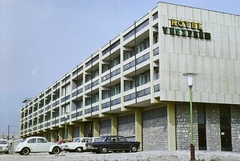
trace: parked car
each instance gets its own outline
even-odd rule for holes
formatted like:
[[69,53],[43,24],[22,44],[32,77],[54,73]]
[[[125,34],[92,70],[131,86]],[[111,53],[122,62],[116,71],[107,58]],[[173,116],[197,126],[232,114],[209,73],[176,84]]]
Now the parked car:
[[37,136],[32,136],[34,137],[29,137],[25,139],[22,140],[22,142],[20,142],[17,146],[15,150],[15,152],[20,154],[21,155],[28,155],[30,153],[47,152],[49,151],[49,149],[51,146],[56,144],[57,143],[50,142],[49,143],[45,137]]
[[92,137],[87,141],[89,142],[86,142],[86,151],[91,151],[90,148],[87,147],[88,145],[87,146],[88,143],[97,142],[100,140],[100,137]]
[[101,136],[99,141],[97,142],[90,142],[85,145],[87,145],[87,149],[93,152],[100,153],[106,153],[110,151],[115,152],[119,151],[132,152],[137,152],[140,146],[140,142],[133,142],[127,141],[125,137],[123,136],[119,136],[113,135],[115,136]]
[[74,138],[72,142],[67,142],[60,144],[56,144],[50,147],[49,152],[49,154],[59,154],[60,152],[64,150],[69,151],[82,152],[86,150],[86,144],[89,140],[91,138],[87,137],[76,137],[78,138]]
[[7,140],[5,139],[0,139],[0,150],[1,154],[2,152],[6,154],[10,153],[9,152],[9,145]]

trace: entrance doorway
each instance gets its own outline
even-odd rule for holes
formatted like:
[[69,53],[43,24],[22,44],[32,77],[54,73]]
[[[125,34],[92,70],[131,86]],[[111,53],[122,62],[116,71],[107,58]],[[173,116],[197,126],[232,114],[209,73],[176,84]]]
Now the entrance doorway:
[[220,120],[221,136],[221,150],[224,151],[232,151],[232,147],[231,132],[231,120],[230,109],[230,105],[220,105]]

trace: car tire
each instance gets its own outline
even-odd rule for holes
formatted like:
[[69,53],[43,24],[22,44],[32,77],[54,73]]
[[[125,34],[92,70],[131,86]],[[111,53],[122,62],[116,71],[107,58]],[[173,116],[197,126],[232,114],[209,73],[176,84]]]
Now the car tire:
[[82,147],[78,147],[74,150],[77,152],[83,152],[83,148]]
[[5,154],[9,154],[9,151],[6,151]]
[[102,147],[100,151],[102,151],[100,152],[104,154],[108,152],[108,148],[106,147]]
[[59,154],[61,151],[62,150],[58,147],[54,147],[51,153],[52,154]]
[[30,149],[25,147],[25,148],[22,149],[20,153],[22,155],[29,155],[30,151]]
[[137,147],[136,146],[132,146],[131,148],[131,152],[137,152]]

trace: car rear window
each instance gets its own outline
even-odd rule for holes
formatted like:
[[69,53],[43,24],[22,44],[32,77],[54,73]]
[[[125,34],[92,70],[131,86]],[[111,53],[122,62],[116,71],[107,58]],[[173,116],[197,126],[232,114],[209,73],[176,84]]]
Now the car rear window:
[[7,141],[3,140],[0,140],[0,144],[7,144]]

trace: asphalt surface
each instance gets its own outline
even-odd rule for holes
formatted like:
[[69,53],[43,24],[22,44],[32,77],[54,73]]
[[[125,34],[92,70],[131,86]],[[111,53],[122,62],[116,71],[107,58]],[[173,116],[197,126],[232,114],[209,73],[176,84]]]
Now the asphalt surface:
[[[10,154],[0,154],[0,161],[189,161],[190,159],[190,152],[188,151],[138,151],[140,152],[132,153],[117,153],[97,154],[89,152],[78,153],[74,152],[73,153],[65,152],[61,152],[60,154],[56,155],[51,155],[47,153],[30,153],[29,155],[25,156],[19,155],[18,153]],[[195,159],[198,161],[240,161],[240,153],[228,152],[216,151],[218,152],[199,151],[196,151],[195,154]]]

